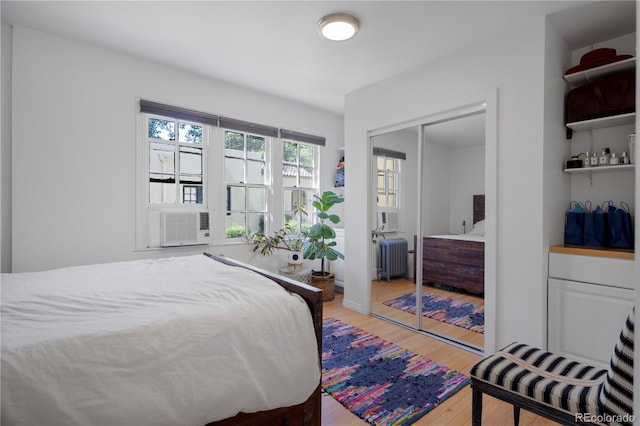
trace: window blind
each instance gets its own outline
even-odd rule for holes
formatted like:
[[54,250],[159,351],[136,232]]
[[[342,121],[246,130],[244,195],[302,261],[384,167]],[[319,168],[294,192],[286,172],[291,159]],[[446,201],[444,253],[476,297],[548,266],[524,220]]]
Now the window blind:
[[226,129],[234,130],[265,136],[274,137],[278,137],[278,128],[231,118],[227,117],[220,117],[220,121],[219,126]]
[[321,146],[325,146],[326,138],[291,130],[281,129],[271,126],[241,120],[193,110],[164,104],[146,100],[140,100],[140,112],[169,117],[171,118],[195,122],[258,135],[272,137],[279,137]]
[[373,149],[373,154],[376,155],[383,155],[387,157],[392,158],[404,160],[406,160],[406,153],[391,150],[383,148],[375,147]]
[[280,129],[280,137],[284,139],[290,139],[295,141],[308,143],[321,146],[325,146],[326,138],[322,137],[284,129]]
[[183,108],[154,102],[145,100],[140,100],[140,112],[164,116],[176,119],[195,122],[205,124],[217,126],[218,124],[218,116],[216,115]]

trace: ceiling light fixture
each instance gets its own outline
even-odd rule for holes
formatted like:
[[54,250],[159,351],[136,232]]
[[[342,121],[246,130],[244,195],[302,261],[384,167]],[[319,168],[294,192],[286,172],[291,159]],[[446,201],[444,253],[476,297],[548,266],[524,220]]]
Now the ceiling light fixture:
[[325,38],[334,41],[344,41],[353,37],[359,29],[360,23],[358,19],[351,15],[346,13],[335,13],[323,17],[318,23],[318,29],[321,35]]

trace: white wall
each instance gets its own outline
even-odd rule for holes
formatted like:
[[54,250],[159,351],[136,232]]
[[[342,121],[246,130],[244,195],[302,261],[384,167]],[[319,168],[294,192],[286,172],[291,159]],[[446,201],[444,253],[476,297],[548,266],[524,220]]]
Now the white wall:
[[1,68],[0,72],[1,80],[1,123],[0,164],[0,266],[0,272],[11,272],[11,243],[12,239],[11,222],[11,175],[12,171],[11,162],[11,72],[12,38],[11,28],[3,24],[1,28],[2,32],[1,39]]
[[456,234],[463,233],[462,221],[466,221],[466,232],[469,232],[473,226],[473,195],[485,193],[485,146],[450,149],[450,159],[449,177],[450,187],[449,228],[447,233]]
[[[137,98],[142,98],[269,125],[325,136],[328,142],[321,163],[322,176],[321,189],[332,189],[338,154],[337,147],[343,145],[343,117],[304,105],[98,48],[19,27],[13,29],[12,131],[13,168],[12,201],[13,221],[12,272],[46,269],[63,266],[186,253],[190,250],[134,251],[135,201],[135,158]],[[245,246],[216,246],[214,250],[245,260],[250,256]],[[214,218],[212,224],[223,223],[224,218]],[[190,251],[202,252],[201,246]]]
[[346,245],[346,255],[352,263],[346,275],[345,306],[367,313],[370,307],[369,281],[359,271],[368,270],[367,257],[358,257],[358,253],[367,250],[367,236],[368,224],[358,220],[359,210],[350,206],[368,205],[367,195],[358,189],[367,186],[368,164],[360,159],[366,158],[367,131],[427,116],[456,106],[456,100],[467,100],[475,93],[497,88],[498,102],[497,138],[498,142],[498,168],[487,173],[498,173],[497,204],[497,225],[496,316],[495,345],[499,346],[521,339],[535,345],[544,343],[546,331],[544,327],[546,299],[542,290],[546,285],[543,254],[543,219],[540,208],[543,201],[543,115],[544,105],[543,76],[545,23],[543,19],[532,19],[528,26],[521,28],[519,32],[450,56],[349,94],[346,98],[345,127],[346,153],[353,163],[346,173],[346,219],[349,224],[349,238]]

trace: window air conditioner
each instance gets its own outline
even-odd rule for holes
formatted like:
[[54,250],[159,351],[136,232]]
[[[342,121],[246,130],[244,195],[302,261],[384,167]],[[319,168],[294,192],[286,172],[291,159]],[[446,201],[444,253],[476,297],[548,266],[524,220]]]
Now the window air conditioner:
[[211,238],[209,212],[183,211],[162,211],[160,224],[161,226],[161,247],[210,244]]
[[394,211],[382,210],[378,212],[378,228],[382,228],[383,232],[399,232],[399,211]]

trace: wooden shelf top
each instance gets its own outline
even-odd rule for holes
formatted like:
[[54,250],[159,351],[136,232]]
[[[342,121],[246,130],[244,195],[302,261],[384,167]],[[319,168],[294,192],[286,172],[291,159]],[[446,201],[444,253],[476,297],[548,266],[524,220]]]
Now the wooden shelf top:
[[614,248],[592,247],[560,244],[560,245],[549,246],[549,252],[558,253],[579,255],[614,258],[632,260],[635,258],[633,249],[618,249]]

